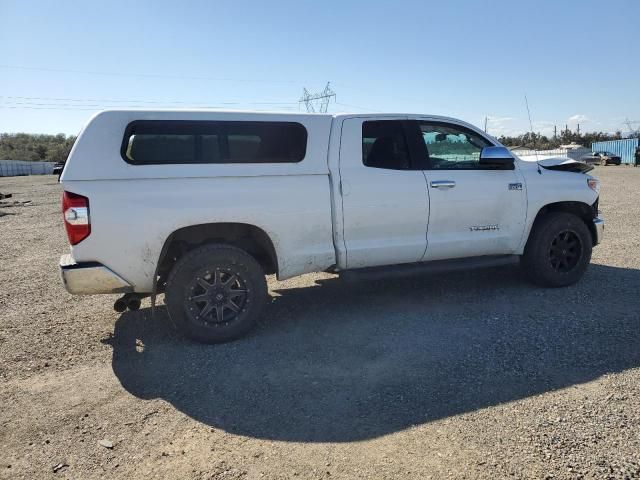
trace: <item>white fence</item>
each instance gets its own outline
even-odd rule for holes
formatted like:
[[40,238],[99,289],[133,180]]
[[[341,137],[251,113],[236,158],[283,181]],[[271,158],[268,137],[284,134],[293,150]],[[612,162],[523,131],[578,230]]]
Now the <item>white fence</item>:
[[577,161],[583,156],[591,153],[591,149],[584,147],[585,148],[571,149],[538,150],[540,151],[530,150],[517,150],[513,152],[517,156],[527,160],[544,159],[558,157],[567,157]]
[[43,175],[52,174],[55,162],[28,161],[10,160],[0,160],[0,177],[13,176],[36,175]]

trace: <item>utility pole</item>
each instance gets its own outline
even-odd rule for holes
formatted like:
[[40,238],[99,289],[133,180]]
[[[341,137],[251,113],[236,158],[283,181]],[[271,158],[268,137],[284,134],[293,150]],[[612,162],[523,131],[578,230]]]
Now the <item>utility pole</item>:
[[488,118],[489,117],[485,116],[484,127],[484,132],[487,133],[487,124]]
[[304,104],[308,113],[316,113],[316,103],[319,102],[318,109],[318,113],[327,113],[329,103],[332,96],[335,102],[336,94],[330,87],[329,81],[322,92],[313,94],[309,92],[306,88],[303,88],[303,95],[298,102]]
[[580,125],[578,122],[577,127],[577,134],[579,137],[580,133]]
[[554,140],[558,139],[557,138],[557,127],[558,126],[554,125]]

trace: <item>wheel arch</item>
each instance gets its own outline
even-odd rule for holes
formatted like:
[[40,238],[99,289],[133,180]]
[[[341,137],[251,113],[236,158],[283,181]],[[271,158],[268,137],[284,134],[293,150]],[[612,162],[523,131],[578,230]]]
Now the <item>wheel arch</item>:
[[262,228],[246,223],[238,223],[222,222],[193,225],[180,228],[171,233],[166,239],[161,250],[156,269],[154,291],[159,292],[163,291],[166,279],[174,264],[184,255],[195,248],[210,243],[217,243],[236,246],[247,252],[255,258],[267,274],[278,273],[278,257],[272,239]]
[[578,201],[565,201],[549,203],[541,207],[538,211],[532,223],[527,236],[527,243],[537,224],[546,214],[557,212],[569,213],[575,215],[583,221],[591,234],[593,246],[597,245],[597,236],[595,226],[593,220],[598,215],[598,200],[592,205]]

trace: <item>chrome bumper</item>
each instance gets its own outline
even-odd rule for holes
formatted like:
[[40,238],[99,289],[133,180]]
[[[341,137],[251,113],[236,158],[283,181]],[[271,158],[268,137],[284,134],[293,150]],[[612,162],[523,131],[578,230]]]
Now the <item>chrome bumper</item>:
[[84,263],[76,263],[69,254],[61,256],[59,267],[62,281],[67,291],[72,294],[98,294],[121,293],[128,293],[133,291],[132,286],[113,271],[101,264],[96,262]]
[[594,245],[597,245],[601,243],[604,235],[605,222],[604,221],[601,217],[597,217],[593,219],[595,235],[595,240]]

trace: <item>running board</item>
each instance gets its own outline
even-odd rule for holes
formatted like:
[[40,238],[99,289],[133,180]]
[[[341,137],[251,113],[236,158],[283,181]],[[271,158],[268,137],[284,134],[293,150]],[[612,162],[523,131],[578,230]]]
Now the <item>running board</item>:
[[380,280],[400,277],[473,269],[484,268],[517,264],[519,261],[519,255],[496,255],[492,256],[484,256],[442,260],[426,262],[364,268],[351,270],[347,270],[339,272],[340,278],[348,281],[371,280]]

